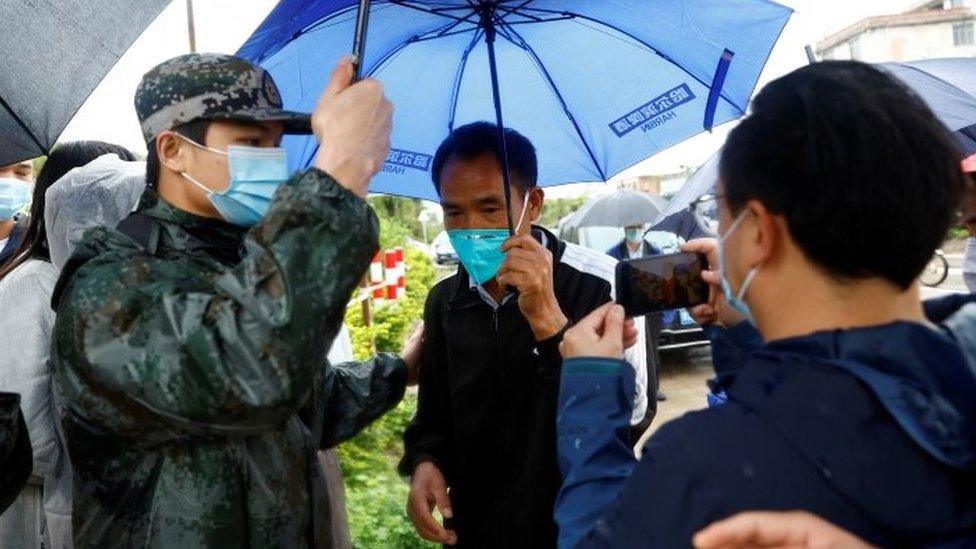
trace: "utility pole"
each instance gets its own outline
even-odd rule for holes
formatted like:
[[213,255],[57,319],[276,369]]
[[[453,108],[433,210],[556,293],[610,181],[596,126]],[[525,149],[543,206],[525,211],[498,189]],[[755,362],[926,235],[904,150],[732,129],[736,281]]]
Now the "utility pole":
[[196,53],[196,44],[195,29],[193,9],[193,0],[186,0],[188,32],[190,53]]
[[818,62],[818,61],[810,44],[805,46],[805,51],[809,64],[814,64]]

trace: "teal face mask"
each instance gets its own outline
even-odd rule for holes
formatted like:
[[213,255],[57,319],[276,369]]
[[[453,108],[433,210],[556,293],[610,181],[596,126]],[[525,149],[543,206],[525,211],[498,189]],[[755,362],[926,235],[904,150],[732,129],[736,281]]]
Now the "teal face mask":
[[[465,230],[447,230],[448,236],[460,261],[468,273],[479,286],[494,278],[506,256],[501,250],[501,246],[510,236],[509,231],[504,229],[467,229]],[[524,219],[529,202],[526,196],[520,218],[516,228],[517,233]]]
[[182,176],[203,190],[214,207],[227,222],[240,226],[250,227],[260,222],[267,213],[275,190],[288,178],[287,155],[285,149],[237,146],[230,146],[226,152],[204,146],[184,137],[187,141],[201,149],[228,157],[228,165],[230,176],[230,183],[227,189],[221,192],[215,192],[184,172]]
[[501,251],[501,246],[510,235],[508,230],[500,229],[473,229],[471,230],[453,230],[447,231],[453,247],[465,269],[478,285],[482,285],[494,277],[504,260],[506,255]]

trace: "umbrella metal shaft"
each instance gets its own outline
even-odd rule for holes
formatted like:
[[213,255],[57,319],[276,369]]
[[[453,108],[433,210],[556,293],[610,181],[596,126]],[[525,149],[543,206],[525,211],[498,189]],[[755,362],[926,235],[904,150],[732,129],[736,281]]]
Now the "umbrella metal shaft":
[[502,166],[503,185],[506,207],[507,221],[510,234],[515,235],[515,230],[512,211],[510,168],[500,96],[498,75],[494,45],[496,36],[496,30],[492,18],[494,11],[494,6],[484,6],[481,12],[481,24],[484,29],[487,48],[494,106]]
[[354,63],[354,72],[353,81],[358,82],[362,77],[362,72],[364,52],[368,27],[368,22],[371,0],[360,0],[359,9],[357,16],[356,30],[353,47]]

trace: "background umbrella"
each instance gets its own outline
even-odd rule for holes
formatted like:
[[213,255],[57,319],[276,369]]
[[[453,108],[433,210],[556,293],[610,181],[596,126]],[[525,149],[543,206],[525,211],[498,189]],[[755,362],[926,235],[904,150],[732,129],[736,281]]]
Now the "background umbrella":
[[0,80],[0,166],[43,155],[49,151],[67,124],[108,71],[170,0],[98,0],[58,0],[54,2],[39,2],[32,0],[4,0],[0,18],[0,57],[5,77]]
[[[435,200],[437,195],[430,180],[430,163],[437,146],[454,127],[473,121],[499,119],[529,137],[538,148],[541,185],[604,180],[653,154],[715,125],[741,116],[772,47],[789,16],[790,9],[765,0],[701,0],[692,4],[665,0],[620,0],[612,2],[584,2],[565,0],[373,0],[369,15],[370,33],[364,60],[365,74],[379,78],[396,107],[392,152],[382,172],[373,181],[371,191]],[[356,0],[282,0],[238,53],[264,66],[275,77],[288,108],[312,109],[335,61],[348,50],[358,7]],[[296,169],[309,165],[316,149],[313,139],[289,138],[285,142]]]
[[[883,63],[876,65],[901,80],[925,101],[939,119],[952,133],[962,158],[976,154],[976,58],[944,58],[902,63]],[[666,218],[687,209],[690,204],[707,193],[714,193],[719,177],[720,149],[684,184],[654,222],[655,226],[667,223]]]
[[655,195],[629,190],[619,190],[612,193],[594,198],[585,203],[573,216],[570,222],[573,226],[580,227],[596,226],[617,227],[623,227],[646,224],[654,220],[667,204],[665,200]]

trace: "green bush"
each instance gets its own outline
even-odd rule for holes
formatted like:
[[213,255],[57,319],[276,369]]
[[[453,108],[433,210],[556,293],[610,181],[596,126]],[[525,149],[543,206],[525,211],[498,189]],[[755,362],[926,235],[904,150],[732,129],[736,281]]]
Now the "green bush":
[[339,453],[345,480],[350,531],[354,545],[358,548],[428,548],[434,546],[419,538],[406,516],[405,507],[409,489],[407,483],[398,476],[395,466],[402,453],[402,433],[416,409],[416,396],[408,395],[398,407],[366,429],[351,441],[340,446]]
[[[417,536],[405,513],[408,485],[396,472],[396,464],[403,454],[402,433],[416,410],[416,397],[409,393],[398,407],[367,428],[355,438],[339,447],[339,454],[345,481],[350,529],[354,545],[359,548],[427,548],[434,547]],[[436,278],[435,268],[424,251],[405,247],[406,279],[406,294],[394,303],[376,302],[373,306],[373,324],[369,327],[364,326],[361,307],[357,305],[348,309],[345,320],[350,331],[356,360],[368,359],[372,353],[371,342],[375,341],[376,351],[398,352],[406,338],[422,318],[426,297]],[[411,231],[395,219],[384,217],[381,212],[381,245],[385,249],[404,244]]]
[[966,239],[969,235],[968,231],[962,227],[954,227],[949,230],[948,239]]

